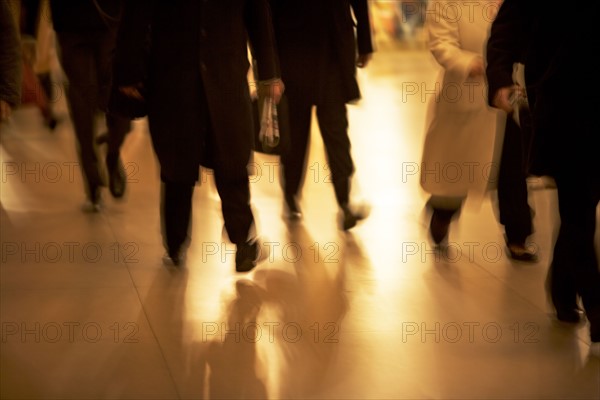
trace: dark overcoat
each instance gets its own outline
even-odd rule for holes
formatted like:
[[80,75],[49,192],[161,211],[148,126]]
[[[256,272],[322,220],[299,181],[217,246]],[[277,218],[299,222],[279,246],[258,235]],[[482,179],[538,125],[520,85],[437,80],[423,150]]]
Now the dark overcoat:
[[342,97],[345,103],[360,98],[360,93],[356,78],[356,62],[357,54],[368,54],[373,52],[367,0],[270,0],[281,65],[282,77],[286,86],[286,92],[308,96],[317,101],[323,96],[322,91],[331,61],[336,65],[332,67],[340,74],[343,87]]
[[[249,70],[248,43],[257,62],[259,79],[270,79],[278,76],[278,68],[274,45],[274,38],[267,0],[136,0],[127,3],[120,28],[114,72],[116,85],[123,86],[144,83],[148,106],[148,120],[151,137],[161,168],[161,178],[177,182],[187,182],[198,179],[200,164],[214,168],[231,179],[238,179],[248,164],[253,144],[253,124],[247,76]],[[207,117],[210,121],[210,132],[206,132]],[[202,113],[202,109],[208,109],[208,115]]]
[[593,179],[597,181],[600,174],[600,136],[597,126],[597,97],[599,82],[597,75],[600,68],[599,58],[594,54],[598,49],[590,44],[597,42],[596,19],[600,8],[598,2],[587,2],[571,9],[577,12],[577,18],[570,18],[563,7],[552,5],[540,0],[504,0],[493,25],[487,47],[489,98],[490,105],[498,89],[512,85],[513,62],[521,60],[525,66],[525,78],[532,116],[533,133],[531,174],[555,176],[560,173],[565,173],[574,178]]

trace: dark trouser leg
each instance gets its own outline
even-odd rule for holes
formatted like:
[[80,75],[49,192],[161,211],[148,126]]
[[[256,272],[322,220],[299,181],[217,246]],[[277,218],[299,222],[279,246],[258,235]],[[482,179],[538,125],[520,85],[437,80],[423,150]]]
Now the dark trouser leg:
[[50,73],[49,72],[46,72],[38,74],[38,78],[40,82],[40,84],[44,93],[48,99],[49,102],[51,103],[55,101],[54,96],[53,84]]
[[432,212],[429,229],[431,236],[436,244],[440,244],[447,239],[449,227],[453,217],[461,210],[464,199],[464,197],[452,197],[432,195],[428,201],[428,205]]
[[68,80],[68,86],[66,92],[69,104],[70,112],[78,145],[78,151],[82,171],[87,187],[88,194],[102,184],[98,168],[98,163],[94,140],[95,132],[95,115],[97,108],[97,91],[96,66],[93,49],[84,35],[59,33],[58,37],[60,48],[61,63]]
[[161,220],[163,235],[163,241],[169,255],[177,255],[181,249],[189,239],[189,233],[192,208],[192,199],[194,187],[194,183],[184,183],[164,181],[163,183],[161,201]]
[[95,48],[95,59],[97,72],[97,85],[99,92],[99,108],[106,113],[106,124],[108,132],[107,142],[108,148],[107,152],[114,157],[118,156],[120,148],[124,140],[126,135],[131,130],[131,124],[129,119],[113,114],[107,112],[107,108],[112,82],[112,66],[117,33],[113,31],[109,31],[100,35],[97,40]]
[[354,167],[350,149],[351,145],[347,130],[348,126],[347,112],[345,103],[340,102],[326,102],[317,105],[317,115],[319,126],[323,139],[335,192],[336,198],[338,203],[341,207],[345,207],[349,204],[350,182],[350,177],[354,171]]
[[106,117],[108,131],[106,163],[109,181],[109,188],[112,195],[116,198],[121,198],[125,192],[127,178],[125,168],[120,156],[120,149],[127,133],[130,129],[130,120],[113,114],[107,114]]
[[504,225],[508,243],[524,244],[527,237],[532,234],[532,216],[528,201],[528,194],[523,156],[523,144],[520,129],[511,116],[507,118],[498,179],[498,203],[500,223]]
[[586,312],[591,312],[600,308],[600,274],[594,246],[594,239],[596,224],[596,209],[600,197],[595,183],[585,179],[575,181],[573,177],[575,173],[556,177],[560,218],[560,229],[554,249],[553,258],[549,273],[549,282],[552,302],[557,309],[575,307],[577,295],[581,296]]
[[244,167],[236,176],[225,176],[222,171],[215,170],[215,182],[217,190],[221,199],[223,216],[226,230],[229,237],[230,241],[238,246],[245,243],[250,239],[250,230],[253,224],[254,220],[250,204],[250,189],[247,171]]
[[122,145],[125,139],[126,135],[131,129],[131,120],[109,113],[106,117],[107,123],[108,132],[108,136],[107,140],[108,148],[107,152],[110,156],[110,154],[119,154]]
[[41,108],[42,113],[44,117],[46,123],[52,131],[56,127],[57,121],[54,114],[53,108],[53,104],[55,101],[54,96],[53,83],[49,72],[42,73],[37,74],[38,80],[39,80],[42,92],[42,96],[46,98],[46,106]]
[[287,94],[289,109],[290,143],[289,150],[281,156],[281,160],[283,168],[283,186],[284,194],[293,198],[298,194],[303,181],[306,168],[306,162],[311,121],[312,105],[309,101],[302,100],[300,96],[291,91]]

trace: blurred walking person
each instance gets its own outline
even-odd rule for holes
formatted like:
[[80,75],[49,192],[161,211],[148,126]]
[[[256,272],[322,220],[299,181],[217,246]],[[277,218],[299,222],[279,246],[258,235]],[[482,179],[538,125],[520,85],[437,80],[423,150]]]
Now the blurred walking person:
[[[558,320],[568,322],[580,322],[579,301],[580,297],[590,324],[590,338],[593,343],[600,343],[600,275],[594,240],[596,232],[597,210],[600,199],[600,159],[598,155],[600,140],[598,133],[596,102],[586,101],[588,93],[597,93],[598,82],[595,78],[600,66],[598,59],[589,45],[589,40],[598,34],[595,23],[600,7],[597,2],[586,3],[586,9],[575,19],[564,19],[564,10],[538,0],[526,1],[504,0],[492,29],[487,49],[489,92],[488,103],[510,114],[514,109],[511,98],[518,88],[512,81],[512,65],[523,55],[527,96],[530,104],[533,134],[530,172],[535,176],[552,176],[556,183],[560,224],[548,276],[548,290]],[[558,20],[563,21],[560,30],[555,29]],[[582,81],[577,77],[588,78]]]
[[130,120],[107,110],[112,78],[112,68],[118,27],[124,0],[50,0],[50,7],[53,25],[57,37],[59,59],[68,80],[66,92],[71,117],[77,139],[79,156],[87,197],[84,211],[99,212],[101,199],[101,187],[105,186],[98,159],[97,140],[100,136],[96,130],[96,116],[100,113],[105,114],[107,133],[105,138],[107,149],[105,162],[108,175],[108,186],[113,197],[121,198],[125,195],[126,183],[125,171],[120,154],[120,149],[131,126]]
[[497,135],[503,133],[506,116],[487,105],[485,93],[486,86],[483,56],[491,22],[494,16],[484,12],[498,9],[491,7],[499,1],[491,0],[476,4],[466,1],[430,0],[425,25],[429,50],[441,67],[439,92],[430,101],[427,119],[427,129],[422,157],[421,186],[430,196],[428,203],[431,213],[429,232],[435,244],[440,245],[447,241],[451,221],[460,211],[467,196],[480,197],[489,189],[497,168],[487,169],[498,165],[495,155]]
[[341,212],[340,227],[344,230],[352,229],[360,219],[365,217],[364,211],[353,207],[350,201],[351,179],[355,169],[351,153],[351,143],[348,134],[348,121],[346,104],[360,99],[360,92],[356,77],[356,66],[362,68],[367,65],[373,52],[370,18],[367,0],[345,0],[333,1],[311,0],[270,0],[283,79],[289,106],[290,148],[281,158],[283,169],[283,187],[287,218],[293,219],[302,218],[298,201],[306,170],[306,162],[311,123],[312,109],[316,105],[316,114],[325,149],[337,202]]
[[226,232],[236,247],[235,265],[238,272],[247,272],[255,267],[260,250],[258,238],[254,231],[254,217],[251,209],[248,166],[253,147],[253,125],[252,108],[247,78],[249,69],[248,40],[257,66],[260,90],[278,102],[283,90],[275,50],[271,19],[267,0],[234,0],[225,2],[186,0],[171,2],[163,1],[133,0],[127,3],[119,38],[115,68],[115,83],[122,93],[146,102],[150,134],[160,167],[160,175],[163,186],[161,204],[164,244],[167,252],[165,262],[181,266],[188,245],[193,192],[201,165],[213,169],[217,190],[220,196]]

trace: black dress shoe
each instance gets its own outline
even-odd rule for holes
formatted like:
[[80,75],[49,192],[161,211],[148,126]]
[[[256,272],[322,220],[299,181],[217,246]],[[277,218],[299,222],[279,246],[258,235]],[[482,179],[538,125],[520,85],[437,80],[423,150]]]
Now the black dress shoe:
[[358,222],[364,219],[368,216],[368,211],[362,207],[360,209],[356,207],[343,206],[341,207],[342,213],[341,228],[345,231],[349,230],[356,226]]
[[101,207],[101,190],[100,186],[94,185],[88,189],[89,192],[86,201],[82,207],[82,210],[87,213],[96,213],[100,211]]
[[440,245],[447,238],[450,225],[454,211],[450,210],[446,210],[434,208],[431,219],[429,228],[430,234],[433,240],[436,245]]
[[511,243],[507,243],[508,256],[514,260],[524,262],[535,263],[539,260],[536,254],[521,244]]
[[289,195],[287,194],[284,196],[285,200],[285,206],[284,217],[292,221],[296,220],[300,220],[302,218],[302,214],[299,207],[297,203],[294,195]]
[[46,125],[50,131],[54,131],[55,130],[57,125],[58,125],[58,120],[54,117],[50,117],[45,121]]
[[178,267],[184,265],[187,251],[187,245],[183,243],[179,242],[170,242],[165,245],[166,251],[162,258],[164,265]]
[[178,267],[182,265],[183,263],[183,259],[181,253],[177,251],[173,252],[168,251],[163,257],[163,263],[166,265]]
[[576,307],[571,308],[556,308],[556,316],[559,321],[567,323],[572,323],[576,324],[582,321],[582,312]]
[[114,198],[120,198],[124,196],[126,185],[126,179],[125,170],[122,162],[120,158],[119,154],[114,155],[112,154],[107,155],[106,162],[109,179],[109,189],[111,193]]
[[248,272],[252,270],[256,265],[258,261],[260,253],[259,240],[254,240],[253,242],[249,241],[243,244],[237,246],[235,262],[237,272]]

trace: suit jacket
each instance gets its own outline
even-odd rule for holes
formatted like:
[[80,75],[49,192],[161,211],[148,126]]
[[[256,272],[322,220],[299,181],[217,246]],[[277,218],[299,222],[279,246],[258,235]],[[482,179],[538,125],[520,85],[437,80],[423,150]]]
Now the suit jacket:
[[124,86],[144,82],[147,93],[149,129],[161,167],[161,175],[169,180],[187,182],[198,179],[199,163],[218,169],[229,176],[238,175],[248,164],[253,144],[253,124],[247,75],[249,70],[248,51],[248,40],[257,63],[259,79],[263,80],[278,77],[278,67],[269,10],[266,0],[152,0],[132,0],[126,5],[119,34],[114,71],[115,85]]
[[357,53],[366,54],[373,52],[368,4],[368,0],[270,0],[283,80],[290,95],[297,93],[310,97],[317,101],[321,98],[326,77],[331,68],[340,75],[342,83],[341,99],[346,102],[359,99],[360,93],[356,78],[356,61]]
[[522,58],[525,70],[525,81],[532,112],[533,135],[531,173],[538,175],[550,175],[578,173],[588,179],[598,180],[600,139],[596,125],[597,103],[591,100],[590,93],[594,96],[598,93],[598,80],[596,76],[600,67],[595,51],[589,43],[597,37],[596,23],[599,7],[598,2],[587,2],[578,7],[577,18],[571,18],[562,7],[552,6],[541,0],[505,0],[493,24],[487,47],[489,94],[488,101],[490,105],[498,89],[512,85],[513,63]]

